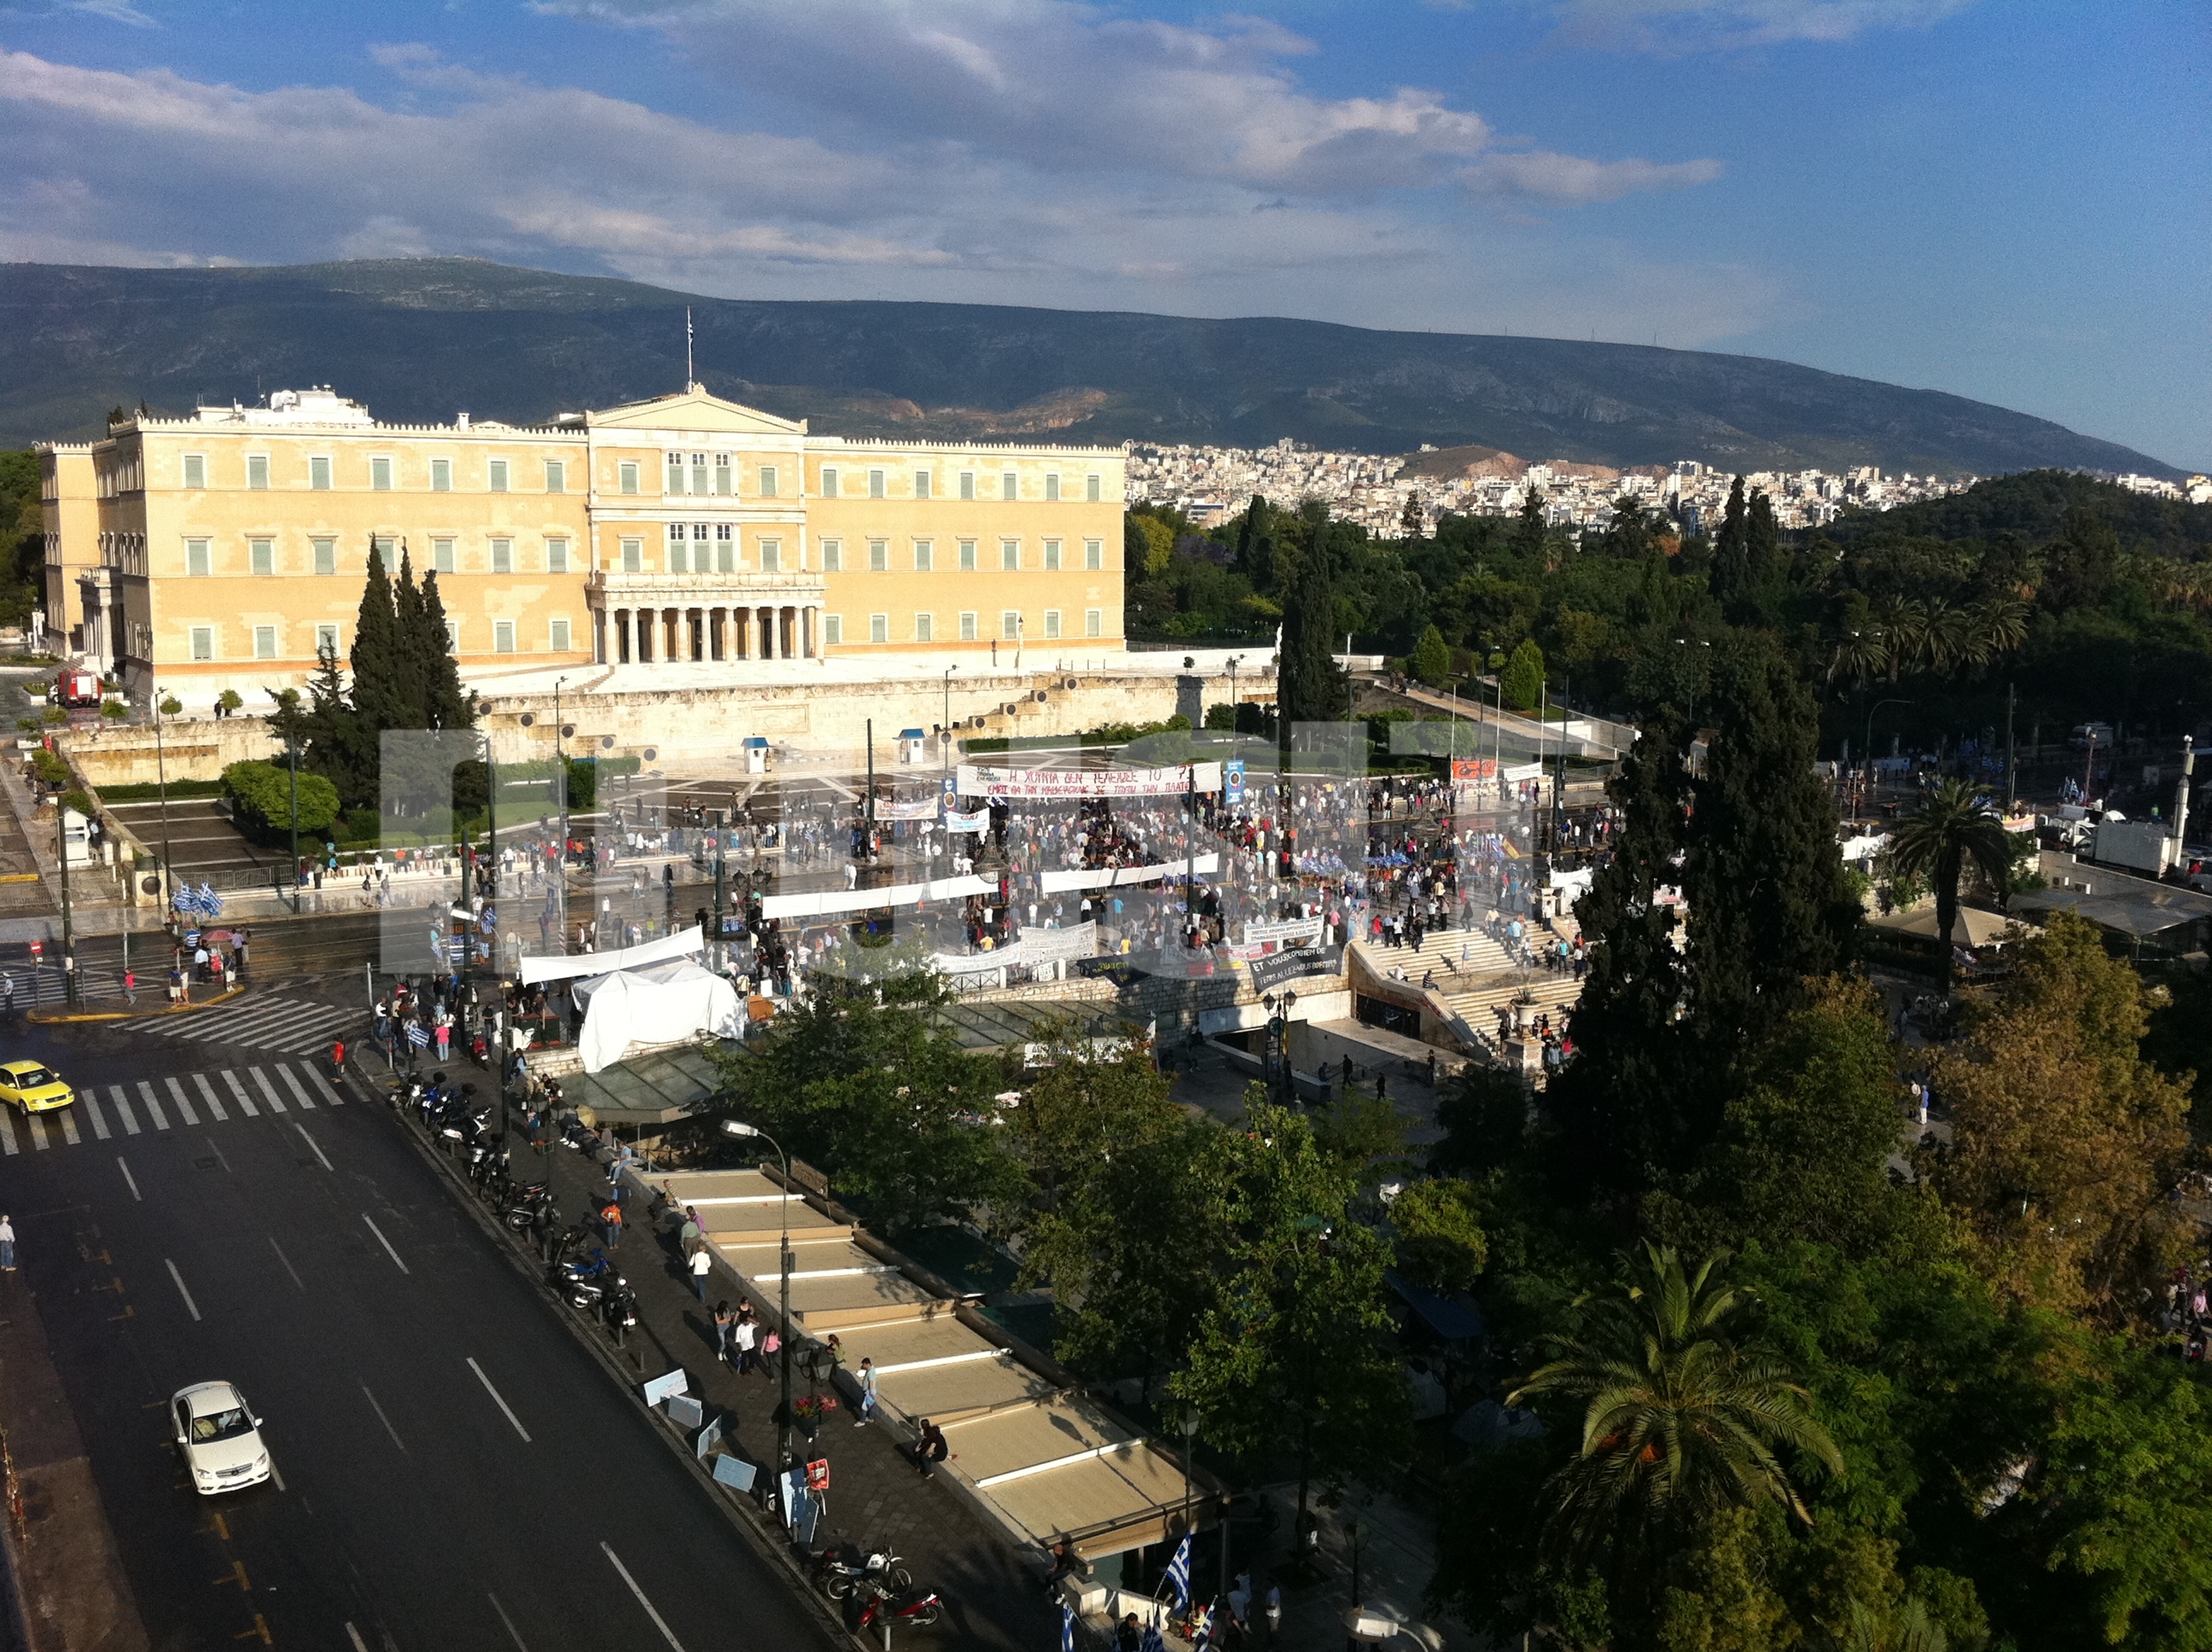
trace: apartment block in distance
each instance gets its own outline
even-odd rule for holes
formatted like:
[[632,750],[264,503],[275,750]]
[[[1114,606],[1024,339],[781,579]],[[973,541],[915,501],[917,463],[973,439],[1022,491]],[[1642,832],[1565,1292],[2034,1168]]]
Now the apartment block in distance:
[[665,667],[696,680],[753,680],[837,654],[968,655],[1024,646],[1035,659],[1122,649],[1124,455],[1120,448],[897,442],[837,437],[714,397],[695,384],[686,392],[527,428],[457,416],[450,426],[387,426],[327,387],[270,394],[264,407],[201,407],[192,417],[126,419],[100,442],[42,445],[48,643],[120,678],[134,699],[161,687],[193,704],[227,686],[299,686],[323,650],[348,653],[370,556],[396,572],[403,548],[417,578],[434,571],[465,677],[489,688],[551,668]]

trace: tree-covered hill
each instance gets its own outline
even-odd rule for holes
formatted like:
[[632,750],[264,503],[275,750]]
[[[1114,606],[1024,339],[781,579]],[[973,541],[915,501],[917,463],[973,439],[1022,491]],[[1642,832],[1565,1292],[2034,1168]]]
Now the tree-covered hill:
[[695,314],[698,375],[712,391],[848,434],[1265,445],[1282,438],[1377,453],[1469,446],[1614,466],[1695,459],[1735,471],[1877,465],[1892,471],[1985,475],[2046,466],[2172,475],[2156,459],[2028,416],[1934,391],[1910,389],[1751,356],[1571,340],[1377,331],[1281,318],[1203,319],[950,304],[714,300],[609,278],[569,276],[461,258],[251,269],[147,269],[20,264],[0,267],[0,446],[94,434],[115,404],[174,412],[298,384],[330,383],[389,421],[443,422],[458,410],[521,423],[674,390],[684,377],[684,307]]

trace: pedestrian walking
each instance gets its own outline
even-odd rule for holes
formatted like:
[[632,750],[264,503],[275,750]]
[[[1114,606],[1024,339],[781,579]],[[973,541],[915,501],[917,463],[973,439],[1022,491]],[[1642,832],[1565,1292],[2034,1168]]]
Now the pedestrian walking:
[[0,1011],[12,1017],[15,1008],[15,987],[12,974],[0,972]]
[[618,1246],[623,1225],[623,1212],[618,1201],[611,1200],[598,1212],[605,1242],[611,1250]]
[[694,1252],[690,1259],[690,1268],[698,1298],[702,1304],[706,1303],[708,1282],[714,1265],[714,1255],[710,1247],[702,1242]]
[[331,1054],[331,1072],[334,1078],[343,1078],[346,1053],[346,1047],[343,1038],[334,1040]]
[[135,972],[126,968],[123,975],[123,993],[127,1003],[135,1004],[135,988],[136,981]]
[[749,1373],[758,1362],[757,1352],[760,1328],[748,1304],[741,1313],[732,1331],[737,1374],[741,1377]]
[[864,1356],[856,1373],[859,1392],[854,1426],[859,1427],[867,1426],[873,1419],[877,1401],[877,1377],[871,1357]]
[[15,1271],[16,1266],[15,1248],[15,1236],[9,1216],[0,1212],[0,1271]]

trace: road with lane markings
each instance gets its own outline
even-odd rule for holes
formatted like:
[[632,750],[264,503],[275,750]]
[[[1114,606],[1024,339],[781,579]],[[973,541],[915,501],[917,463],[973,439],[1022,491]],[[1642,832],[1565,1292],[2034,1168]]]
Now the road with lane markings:
[[[417,1652],[464,1647],[538,1652],[675,1646],[685,1652],[826,1645],[817,1620],[731,1526],[632,1400],[559,1321],[567,1310],[515,1268],[392,1117],[307,1056],[325,1030],[313,1012],[361,1013],[289,983],[217,1035],[179,1036],[210,1011],[167,1020],[7,1028],[8,1054],[46,1060],[79,1090],[75,1106],[29,1118],[0,1108],[0,1206],[14,1218],[22,1269],[72,1406],[141,1615],[163,1652],[263,1645]],[[217,1376],[238,1383],[264,1418],[276,1475],[268,1485],[203,1500],[185,1484],[165,1424],[165,1404],[175,1388]],[[631,1269],[666,1265],[648,1238],[633,1234],[621,1252]]]

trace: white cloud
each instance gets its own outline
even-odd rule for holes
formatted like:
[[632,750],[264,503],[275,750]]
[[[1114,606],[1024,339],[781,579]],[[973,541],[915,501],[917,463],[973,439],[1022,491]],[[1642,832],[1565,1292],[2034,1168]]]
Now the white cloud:
[[1977,0],[1549,0],[1538,8],[1557,16],[1555,38],[1559,44],[1585,48],[1674,51],[1758,47],[1797,43],[1838,43],[1877,30],[1924,28],[1966,9]]
[[[1029,156],[1024,133],[1048,124],[1042,108],[969,139],[960,113],[886,115],[878,132],[862,97],[826,98],[827,81],[797,87],[800,101],[843,109],[841,124],[809,131],[786,113],[781,131],[733,130],[589,92],[476,72],[415,44],[377,47],[389,100],[339,86],[247,90],[155,70],[125,74],[0,52],[0,118],[10,130],[14,185],[0,200],[0,258],[164,264],[455,254],[635,278],[702,293],[763,297],[890,297],[1228,314],[1305,314],[1369,325],[1608,335],[1693,344],[1771,321],[1779,295],[1738,270],[1650,263],[1527,212],[1701,183],[1717,170],[1709,161],[1603,161],[1495,147],[1481,118],[1417,92],[1332,100],[1305,96],[1281,72],[1303,43],[1261,25],[1213,33],[1139,28],[1121,50],[1152,52],[1188,71],[1182,105],[1215,112],[1205,155],[1133,131],[1095,166],[1066,144]],[[1033,104],[1066,98],[1073,121],[1097,131],[1141,120],[1143,111],[1103,89],[1080,109],[1074,88],[975,26],[974,8],[930,11],[944,83],[1004,76]],[[778,114],[747,85],[714,111],[733,129]],[[999,10],[1018,22],[1073,9],[1005,0]],[[1176,131],[1195,152],[1196,126]]]
[[[1070,0],[540,0],[539,9],[657,31],[676,49],[742,89],[826,131],[865,136],[869,143],[936,142],[1035,172],[1179,179],[1324,197],[1443,185],[1492,151],[1493,133],[1480,114],[1452,107],[1439,93],[1405,86],[1380,95],[1328,99],[1302,89],[1291,65],[1316,49],[1311,42],[1270,21],[1235,16],[1206,28],[1133,18]],[[1547,177],[1560,175],[1569,186],[1553,198],[1569,204],[1699,180],[1650,162],[1629,161],[1595,193],[1588,176],[1537,167],[1510,167],[1522,196],[1542,197]]]

